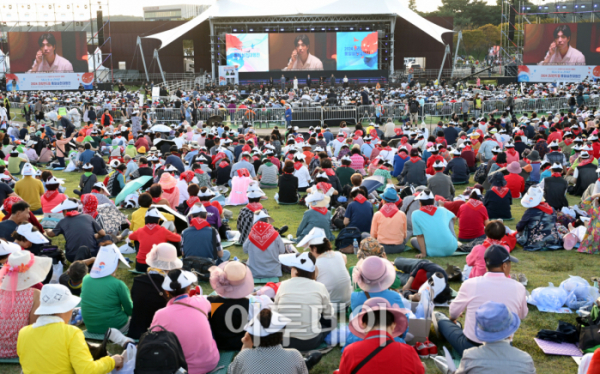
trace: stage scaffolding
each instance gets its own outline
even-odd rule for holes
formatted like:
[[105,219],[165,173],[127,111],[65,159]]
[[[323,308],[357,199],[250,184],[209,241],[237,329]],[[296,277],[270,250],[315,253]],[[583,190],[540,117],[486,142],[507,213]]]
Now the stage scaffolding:
[[[106,80],[113,81],[112,41],[110,33],[110,23],[109,0],[72,0],[56,2],[37,2],[2,0],[0,4],[0,49],[5,53],[8,49],[8,32],[68,32],[85,31],[87,36],[88,53],[93,59],[94,82]],[[109,76],[99,76],[105,71],[98,71],[101,66],[107,67],[110,71]],[[96,62],[96,52],[99,48],[101,56],[99,66]],[[5,60],[0,62],[6,64]],[[7,56],[10,58],[10,51]]]

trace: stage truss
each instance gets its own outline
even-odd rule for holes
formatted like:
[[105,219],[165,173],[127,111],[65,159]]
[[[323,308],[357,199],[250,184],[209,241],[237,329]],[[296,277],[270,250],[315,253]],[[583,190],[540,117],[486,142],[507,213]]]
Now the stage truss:
[[[58,32],[85,31],[87,36],[88,53],[93,59],[93,69],[95,81],[108,80],[113,81],[112,42],[110,32],[109,0],[70,0],[66,2],[55,3],[49,2],[37,3],[33,2],[2,0],[0,4],[0,48],[3,52],[8,50],[8,32]],[[110,76],[100,78],[98,69],[101,65],[110,69]],[[96,64],[96,49],[100,50],[101,58],[100,65]],[[100,14],[103,21],[98,25],[97,18]],[[3,60],[0,64],[5,64]]]
[[229,17],[209,19],[212,75],[214,80],[219,66],[226,65],[226,41],[225,34],[230,33],[288,33],[307,32],[311,33],[349,31],[383,31],[378,38],[378,51],[388,51],[378,54],[380,69],[389,71],[390,76],[394,71],[394,34],[396,19],[396,15],[367,15],[359,16],[355,15],[307,16],[268,16],[252,17]]

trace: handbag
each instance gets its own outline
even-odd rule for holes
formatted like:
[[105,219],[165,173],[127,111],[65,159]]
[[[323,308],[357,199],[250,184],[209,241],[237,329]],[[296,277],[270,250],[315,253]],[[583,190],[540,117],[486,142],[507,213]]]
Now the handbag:
[[579,335],[579,349],[585,352],[587,349],[594,348],[600,344],[600,325],[598,319],[594,320],[591,315],[586,317],[577,317],[576,320],[577,324],[576,324]]
[[107,350],[108,339],[110,335],[110,329],[106,331],[103,341],[99,344],[92,343],[94,344],[87,343],[90,352],[94,361],[99,360],[100,358],[108,356],[109,354]]

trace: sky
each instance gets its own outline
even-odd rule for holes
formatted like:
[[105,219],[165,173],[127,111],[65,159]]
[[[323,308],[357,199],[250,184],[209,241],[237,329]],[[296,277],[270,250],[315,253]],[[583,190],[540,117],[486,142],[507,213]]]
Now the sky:
[[[116,2],[109,0],[110,15],[129,15],[143,17],[143,7],[156,6],[172,4],[212,4],[216,0],[199,0],[193,1],[185,0],[181,1],[173,0],[144,0],[143,2],[133,1],[128,1],[118,2],[118,6],[114,6]],[[418,11],[428,12],[436,10],[441,4],[441,0],[416,0]],[[497,0],[485,0],[491,4],[495,4]],[[398,0],[404,4],[408,4],[408,0]],[[56,0],[60,2],[65,0]]]

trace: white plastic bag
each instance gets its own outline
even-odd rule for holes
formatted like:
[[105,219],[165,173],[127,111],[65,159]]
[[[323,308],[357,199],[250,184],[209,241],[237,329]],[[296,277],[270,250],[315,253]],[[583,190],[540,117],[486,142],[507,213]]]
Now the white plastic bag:
[[63,271],[63,265],[60,261],[58,264],[54,264],[52,265],[53,273],[52,277],[49,283],[52,284],[58,284],[59,282],[59,277],[62,275]]
[[569,294],[563,289],[559,287],[555,287],[551,282],[548,287],[540,287],[533,290],[531,295],[530,302],[535,305],[552,310],[557,310],[561,308],[565,303]]
[[128,344],[126,352],[123,356],[124,362],[123,368],[119,370],[115,369],[109,374],[134,374],[136,358],[137,350],[137,346],[133,344]]
[[568,293],[572,292],[573,290],[582,285],[585,286],[589,286],[589,285],[588,281],[583,278],[579,276],[573,276],[569,275],[569,278],[562,282],[561,281],[560,287],[566,291]]

